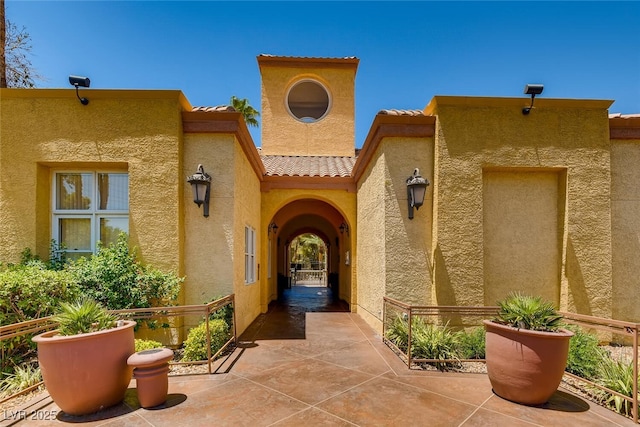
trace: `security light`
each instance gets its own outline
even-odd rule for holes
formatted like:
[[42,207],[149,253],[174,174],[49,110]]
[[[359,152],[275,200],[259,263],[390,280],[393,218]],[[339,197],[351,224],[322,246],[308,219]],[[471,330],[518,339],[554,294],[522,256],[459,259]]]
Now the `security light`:
[[86,98],[79,96],[78,89],[80,87],[86,87],[86,88],[90,87],[90,79],[87,77],[78,76],[70,75],[69,78],[69,83],[76,88],[76,94],[82,105],[87,105],[90,101]]
[[527,84],[524,89],[524,93],[531,96],[531,103],[529,107],[524,107],[521,112],[525,115],[528,115],[533,107],[534,100],[535,96],[541,94],[545,87],[541,84]]

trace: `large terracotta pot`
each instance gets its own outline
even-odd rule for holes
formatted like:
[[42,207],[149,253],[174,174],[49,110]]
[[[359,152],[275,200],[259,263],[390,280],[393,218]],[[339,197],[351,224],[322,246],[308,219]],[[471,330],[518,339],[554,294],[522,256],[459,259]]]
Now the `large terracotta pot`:
[[116,404],[122,401],[132,377],[132,368],[127,363],[128,357],[135,352],[134,335],[133,329],[136,323],[132,321],[125,321],[124,325],[103,331],[67,336],[58,335],[57,331],[46,332],[33,338],[38,348],[38,359],[45,385],[54,402],[67,414],[80,415],[92,413]]
[[484,324],[486,332],[486,360],[488,376],[494,391],[497,395],[508,400],[528,405],[539,405],[548,401],[560,384],[566,365],[570,339],[573,333],[563,328],[557,332],[547,332],[519,329],[485,320]]

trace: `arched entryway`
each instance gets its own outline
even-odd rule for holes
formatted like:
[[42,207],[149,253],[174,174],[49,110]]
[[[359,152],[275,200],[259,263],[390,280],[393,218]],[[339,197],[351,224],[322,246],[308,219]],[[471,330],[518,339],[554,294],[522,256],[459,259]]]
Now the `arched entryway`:
[[[349,311],[349,304],[351,300],[351,276],[349,254],[351,244],[349,227],[345,218],[335,207],[325,201],[314,199],[299,199],[286,204],[276,212],[270,223],[269,243],[270,290],[278,304],[297,307],[304,311]],[[304,249],[305,243],[315,249],[315,253],[309,248]]]

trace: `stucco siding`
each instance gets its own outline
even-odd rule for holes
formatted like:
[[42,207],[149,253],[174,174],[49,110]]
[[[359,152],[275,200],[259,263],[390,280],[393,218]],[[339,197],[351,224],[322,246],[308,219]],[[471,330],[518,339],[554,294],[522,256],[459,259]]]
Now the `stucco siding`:
[[[483,236],[483,168],[514,168],[539,170],[562,168],[567,170],[566,201],[566,234],[563,238],[561,287],[559,305],[561,309],[607,317],[611,315],[611,262],[610,157],[606,107],[609,103],[602,101],[578,101],[567,103],[547,99],[527,116],[522,115],[518,100],[485,101],[485,106],[478,105],[482,100],[454,99],[445,97],[436,109],[438,117],[437,130],[438,168],[435,179],[439,180],[437,213],[436,284],[439,304],[481,305],[485,302],[483,252],[487,237]],[[440,103],[437,96],[433,103]]]
[[129,230],[132,246],[137,246],[142,261],[164,270],[181,271],[181,235],[180,226],[183,176],[179,175],[182,156],[181,109],[181,95],[178,91],[148,92],[99,91],[91,93],[89,106],[80,105],[73,90],[45,90],[34,92],[18,89],[2,89],[1,103],[0,168],[0,204],[2,208],[0,259],[6,262],[18,260],[20,252],[27,246],[44,258],[48,258],[48,249],[51,236],[51,172],[58,170],[92,170],[129,171]]
[[640,227],[640,168],[640,140],[629,140],[627,141],[613,141],[611,149],[612,191],[612,249],[613,271],[613,303],[612,318],[636,322],[640,322],[640,308],[636,296],[640,294]]
[[[233,288],[236,297],[236,316],[238,333],[242,333],[261,312],[260,298],[261,294],[260,280],[266,272],[266,264],[261,264],[260,255],[265,236],[261,231],[261,196],[259,179],[243,152],[240,144],[236,142],[233,147],[234,151],[233,166],[234,170],[233,199],[233,210],[234,214],[233,227],[233,238],[234,246],[231,253],[234,259],[233,266],[234,273]],[[245,265],[244,261],[245,225],[255,230],[255,258],[256,268],[255,281],[245,284]]]
[[[234,251],[234,175],[235,139],[233,135],[217,134],[186,134],[184,162],[182,167],[183,187],[185,250],[185,291],[185,304],[203,304],[217,297],[234,293]],[[198,164],[202,164],[205,172],[212,176],[211,187],[209,217],[203,217],[203,207],[198,208],[193,201],[192,190],[185,178],[195,173]]]
[[358,307],[357,312],[366,319],[368,323],[381,330],[382,308],[382,301],[386,293],[386,266],[384,260],[386,256],[386,235],[385,218],[387,201],[385,195],[387,178],[385,157],[379,149],[370,162],[358,185],[358,204],[357,211],[358,233],[358,257],[357,261],[358,271]]
[[[324,155],[339,156],[354,156],[354,137],[355,133],[354,120],[355,111],[353,94],[355,82],[355,71],[347,69],[324,69],[319,73],[307,68],[294,68],[269,66],[262,68],[262,155],[289,155],[312,156]],[[304,79],[311,79],[320,82],[328,89],[331,100],[330,110],[324,118],[313,123],[304,123],[292,117],[286,108],[287,92],[294,83]]]

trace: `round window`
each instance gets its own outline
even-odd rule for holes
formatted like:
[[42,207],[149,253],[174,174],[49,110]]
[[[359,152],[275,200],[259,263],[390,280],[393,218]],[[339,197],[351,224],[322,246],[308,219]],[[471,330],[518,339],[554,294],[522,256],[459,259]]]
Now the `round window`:
[[323,118],[328,112],[330,105],[330,99],[328,91],[323,85],[316,81],[312,80],[302,80],[293,85],[290,89],[287,96],[287,107],[292,116],[301,121],[307,123],[313,123]]

